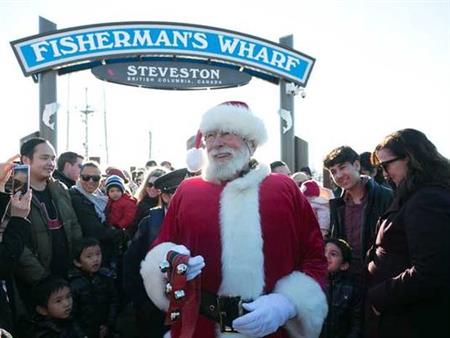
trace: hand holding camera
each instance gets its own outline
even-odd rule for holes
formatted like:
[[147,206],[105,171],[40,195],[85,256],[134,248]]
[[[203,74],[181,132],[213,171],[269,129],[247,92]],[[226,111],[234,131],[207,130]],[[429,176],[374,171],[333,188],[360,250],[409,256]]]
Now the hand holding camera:
[[23,196],[26,194],[30,187],[30,169],[29,165],[19,164],[18,164],[13,167],[12,186],[12,194],[15,195],[19,190]]
[[6,162],[0,163],[0,191],[3,192],[5,191],[5,186],[11,175],[12,169],[15,165],[14,161],[18,160],[21,156],[17,154],[7,160]]
[[21,191],[17,191],[14,195],[11,196],[11,216],[26,218],[30,212],[32,195],[32,190],[28,188],[28,191],[23,195]]

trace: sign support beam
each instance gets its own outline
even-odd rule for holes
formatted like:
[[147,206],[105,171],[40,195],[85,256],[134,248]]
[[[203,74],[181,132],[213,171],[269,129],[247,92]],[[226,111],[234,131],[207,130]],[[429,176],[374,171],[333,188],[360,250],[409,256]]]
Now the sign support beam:
[[[54,147],[57,153],[57,103],[56,80],[57,72],[52,70],[38,74],[39,90],[39,128],[40,136],[48,140]],[[42,17],[39,17],[39,33],[45,33],[55,31],[57,27],[56,24]]]
[[[287,164],[291,170],[295,170],[295,147],[294,138],[295,134],[294,125],[294,93],[290,93],[287,89],[288,82],[280,78],[280,132],[281,160]],[[291,48],[293,47],[293,35],[290,35],[279,38],[280,45]],[[288,118],[290,114],[290,119]]]

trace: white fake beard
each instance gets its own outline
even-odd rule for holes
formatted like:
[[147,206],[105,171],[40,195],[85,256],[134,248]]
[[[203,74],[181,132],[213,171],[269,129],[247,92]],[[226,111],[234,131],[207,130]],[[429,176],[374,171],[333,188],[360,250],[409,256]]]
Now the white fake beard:
[[[243,145],[240,149],[236,150],[229,147],[222,147],[221,149],[217,149],[211,150],[208,154],[208,164],[206,168],[205,175],[205,179],[209,181],[217,180],[220,181],[226,181],[234,178],[239,172],[243,170],[250,160],[250,152],[247,146]],[[226,163],[221,163],[215,160],[214,155],[224,152],[228,152],[232,154],[232,159]]]

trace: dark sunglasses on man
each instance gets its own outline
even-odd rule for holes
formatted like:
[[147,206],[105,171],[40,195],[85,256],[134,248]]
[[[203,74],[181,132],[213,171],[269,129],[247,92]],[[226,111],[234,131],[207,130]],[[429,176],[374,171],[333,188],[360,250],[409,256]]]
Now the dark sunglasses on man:
[[99,182],[101,178],[101,176],[97,175],[81,175],[81,179],[86,182],[89,182],[87,181],[92,180],[94,182]]

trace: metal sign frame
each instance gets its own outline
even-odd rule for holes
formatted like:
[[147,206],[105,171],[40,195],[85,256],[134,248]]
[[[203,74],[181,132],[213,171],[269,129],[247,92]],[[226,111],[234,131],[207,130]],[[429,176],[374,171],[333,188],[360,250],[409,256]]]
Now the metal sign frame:
[[292,82],[303,87],[307,84],[315,59],[303,53],[277,43],[239,32],[206,26],[181,23],[159,22],[117,22],[74,27],[32,36],[13,41],[11,45],[26,77],[50,70],[56,70],[61,73],[91,68],[106,60],[151,56],[156,57],[180,57],[238,65],[254,76],[277,83],[280,79]]

